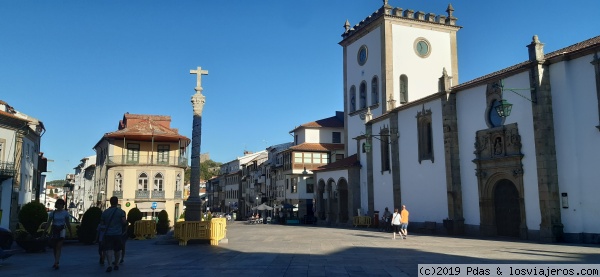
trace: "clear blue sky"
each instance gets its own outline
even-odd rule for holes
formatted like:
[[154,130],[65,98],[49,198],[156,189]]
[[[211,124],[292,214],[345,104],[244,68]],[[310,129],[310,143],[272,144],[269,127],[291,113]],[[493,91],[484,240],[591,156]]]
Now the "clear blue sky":
[[[292,141],[289,131],[301,124],[332,116],[343,109],[342,48],[338,45],[346,18],[354,25],[382,6],[382,0],[329,0],[281,1],[270,0],[190,1],[116,0],[94,1],[68,0],[58,1],[0,0],[0,98],[18,110],[43,121],[47,130],[42,140],[42,150],[50,160],[48,180],[63,179],[84,157],[96,154],[92,148],[106,132],[115,131],[124,113],[171,115],[173,127],[191,139],[192,109],[190,101],[197,80],[188,71],[199,66],[210,71],[202,82],[206,98],[202,126],[202,153],[209,152],[213,161],[226,162],[241,156],[244,150],[259,151],[270,145]],[[546,53],[600,35],[600,24],[595,16],[600,12],[600,0],[553,1],[549,0],[502,0],[492,1],[456,0],[451,2],[461,29],[458,33],[460,81],[464,82],[528,59],[526,47],[535,33],[545,45]],[[409,1],[389,0],[392,6],[444,15],[449,1],[431,0]]]

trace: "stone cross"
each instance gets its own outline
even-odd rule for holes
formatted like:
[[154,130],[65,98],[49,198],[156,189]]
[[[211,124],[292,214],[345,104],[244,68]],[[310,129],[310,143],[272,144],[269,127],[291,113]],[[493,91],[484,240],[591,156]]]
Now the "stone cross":
[[190,70],[190,74],[196,74],[197,76],[197,86],[195,87],[201,87],[201,79],[202,75],[208,75],[208,71],[206,70],[202,70],[201,67],[197,67],[197,69],[195,70]]

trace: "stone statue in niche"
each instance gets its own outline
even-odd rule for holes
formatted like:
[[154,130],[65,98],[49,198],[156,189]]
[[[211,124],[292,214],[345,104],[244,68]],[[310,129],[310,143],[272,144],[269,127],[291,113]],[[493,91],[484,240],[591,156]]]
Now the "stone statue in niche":
[[503,145],[502,138],[500,137],[496,137],[494,141],[494,145],[493,147],[494,155],[502,155],[503,151]]

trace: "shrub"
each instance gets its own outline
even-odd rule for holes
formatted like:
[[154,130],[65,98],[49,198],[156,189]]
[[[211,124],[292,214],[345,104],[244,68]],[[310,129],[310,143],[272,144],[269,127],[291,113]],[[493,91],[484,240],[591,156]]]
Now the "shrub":
[[130,209],[127,215],[127,220],[129,224],[128,229],[128,236],[131,238],[135,237],[134,232],[135,222],[140,220],[144,217],[140,210],[137,207]]
[[37,231],[41,224],[48,220],[48,214],[44,205],[38,202],[34,201],[23,205],[18,215],[19,222],[21,223],[26,232],[35,237],[41,236],[41,234],[37,234]]
[[97,233],[97,227],[101,220],[102,210],[98,207],[90,207],[83,215],[81,225],[77,230],[77,234],[80,242],[84,243],[89,244],[93,243],[96,239]]
[[168,213],[164,210],[162,210],[158,215],[158,221],[156,229],[158,234],[166,234],[170,229],[170,224],[169,226],[170,221],[168,217]]

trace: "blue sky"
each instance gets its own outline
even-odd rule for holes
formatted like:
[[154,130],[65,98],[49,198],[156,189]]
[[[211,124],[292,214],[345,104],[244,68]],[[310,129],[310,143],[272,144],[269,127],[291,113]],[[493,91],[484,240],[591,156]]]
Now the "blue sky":
[[[338,44],[347,18],[353,26],[383,5],[381,0],[328,0],[282,1],[268,0],[190,1],[118,0],[92,1],[70,0],[56,1],[38,0],[0,1],[0,98],[18,110],[43,121],[47,130],[42,139],[42,152],[50,159],[48,180],[63,179],[85,157],[95,154],[92,148],[106,132],[115,131],[124,113],[171,115],[172,126],[191,139],[192,109],[190,101],[197,80],[188,71],[200,66],[210,72],[202,81],[206,103],[203,114],[201,153],[208,152],[214,161],[227,162],[241,156],[244,150],[259,151],[270,145],[292,141],[289,131],[301,124],[332,116],[343,109],[342,48]],[[553,1],[549,0],[517,0],[489,1],[456,0],[451,2],[461,29],[458,33],[459,81],[464,82],[526,60],[528,45],[534,33],[538,35],[548,53],[600,34],[599,23],[594,16],[600,9],[600,0]],[[392,6],[444,15],[449,1],[430,0],[411,1],[389,0]]]

